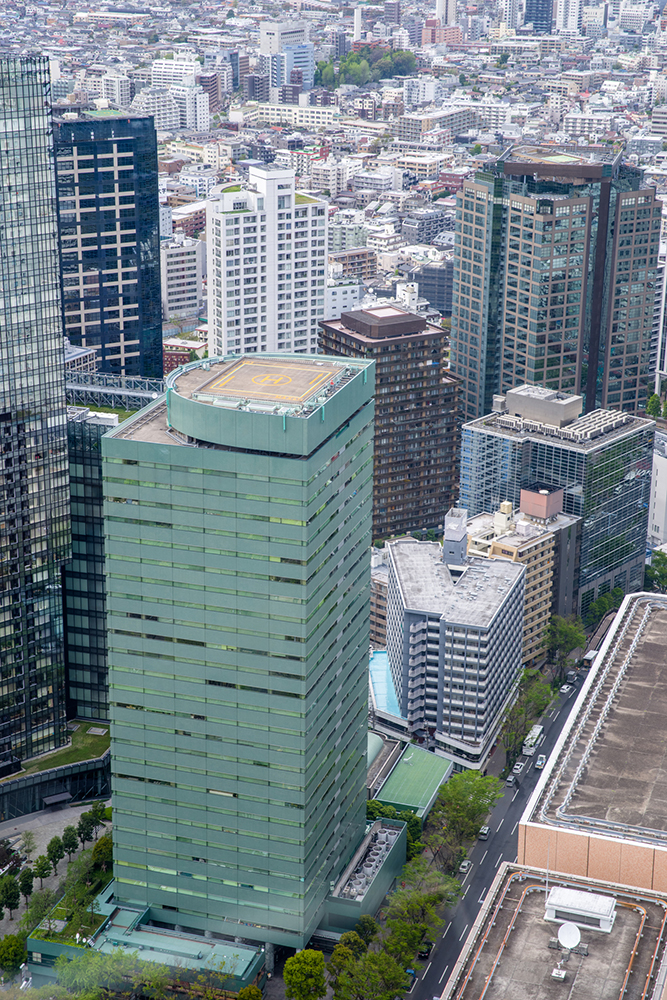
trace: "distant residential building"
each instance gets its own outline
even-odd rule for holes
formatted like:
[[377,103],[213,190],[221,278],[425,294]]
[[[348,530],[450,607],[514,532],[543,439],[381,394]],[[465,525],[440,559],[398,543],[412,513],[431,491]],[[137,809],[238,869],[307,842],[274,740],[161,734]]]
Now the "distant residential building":
[[178,130],[181,126],[181,117],[179,107],[169,89],[164,87],[152,87],[144,87],[135,97],[132,102],[131,109],[135,113],[153,117],[156,129],[167,131]]
[[401,235],[411,243],[431,243],[434,238],[446,228],[445,213],[435,208],[414,209],[403,221],[401,229]]
[[93,347],[78,347],[74,346],[70,343],[69,338],[64,337],[64,363],[65,375],[70,372],[95,372],[97,369],[97,350]]
[[651,486],[655,422],[617,411],[596,410],[581,417],[582,398],[531,385],[522,385],[495,399],[493,412],[463,425],[460,502],[472,515],[497,509],[504,499],[519,507],[522,490],[537,482],[563,491],[563,511],[582,519],[580,565],[578,582],[578,613],[585,614],[595,599],[617,587],[629,592],[642,589]]
[[108,74],[102,77],[102,89],[101,96],[115,105],[119,107],[129,107],[132,100],[132,85],[129,77],[122,75]]
[[206,230],[207,201],[203,199],[180,205],[172,209],[172,233],[181,232],[187,236],[194,237]]
[[274,21],[262,20],[260,24],[260,53],[269,55],[282,52],[286,47],[300,44],[308,41],[306,25],[297,21]]
[[[524,666],[536,665],[545,656],[547,631],[552,612],[562,615],[576,613],[576,590],[578,582],[575,578],[576,532],[577,518],[561,514],[563,490],[538,489],[531,491],[522,490],[522,501],[528,491],[538,500],[542,498],[545,517],[534,519],[518,512],[515,516],[510,501],[502,502],[497,512],[480,514],[469,519],[467,524],[468,554],[491,559],[506,560],[526,566],[525,600],[524,604],[522,661]],[[570,559],[563,565],[557,561],[557,548],[558,536],[553,523],[559,516],[561,520],[557,531],[569,530],[571,541]],[[563,588],[569,596],[569,611],[554,605],[554,583],[557,594],[560,589],[556,574],[562,570],[570,575]],[[530,501],[525,505],[531,507]]]
[[377,275],[377,254],[375,250],[362,247],[328,254],[331,275],[343,277],[354,277],[365,281]]
[[180,122],[180,127],[202,132],[209,132],[210,125],[209,94],[199,85],[194,84],[194,78],[187,79],[179,85],[174,84],[169,89],[169,93],[175,102],[179,110]]
[[387,599],[389,570],[386,562],[384,549],[372,548],[371,553],[370,621],[370,641],[372,646],[381,649],[385,649],[387,644]]
[[158,59],[153,61],[151,65],[151,87],[170,87],[174,85],[180,85],[187,79],[194,81],[195,76],[202,70],[202,64],[196,58],[194,53],[185,54],[175,53],[174,59]]
[[380,539],[418,529],[435,528],[442,520],[442,512],[451,505],[456,495],[459,457],[457,428],[459,382],[447,369],[447,335],[441,327],[430,324],[423,318],[394,305],[379,305],[369,308],[361,308],[321,323],[320,348],[326,354],[375,359],[378,390],[376,396],[373,510],[373,538]]
[[198,199],[205,199],[218,181],[218,171],[208,164],[202,163],[193,163],[186,166],[180,171],[179,178],[182,183],[193,188]]
[[244,77],[243,86],[243,91],[245,100],[261,102],[268,102],[270,94],[270,77],[268,73],[249,73]]
[[506,709],[513,699],[522,662],[522,650],[525,567],[520,564],[466,556],[466,511],[453,507],[446,515],[443,545],[405,537],[386,544],[389,573],[387,604],[387,649],[390,669],[401,712],[414,736],[427,740],[434,749],[453,759],[460,768],[482,769],[498,735]]
[[181,232],[170,239],[162,241],[160,246],[161,266],[162,312],[164,321],[176,316],[187,316],[196,315],[203,305],[203,277],[205,269],[206,244],[201,240],[187,237]]
[[190,340],[179,338],[171,338],[163,340],[163,362],[165,375],[190,362],[204,357],[206,350],[206,344],[197,340]]
[[357,279],[339,279],[329,278],[327,282],[324,318],[329,319],[339,318],[343,313],[356,309],[364,293],[364,285]]
[[427,300],[432,307],[445,317],[451,316],[452,304],[453,264],[451,259],[430,262],[411,268],[408,273],[410,280],[418,283],[420,295]]

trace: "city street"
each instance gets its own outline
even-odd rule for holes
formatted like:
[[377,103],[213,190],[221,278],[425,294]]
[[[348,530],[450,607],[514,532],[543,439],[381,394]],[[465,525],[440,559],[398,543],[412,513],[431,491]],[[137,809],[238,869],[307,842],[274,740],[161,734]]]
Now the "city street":
[[431,1000],[440,996],[467,936],[477,916],[484,898],[502,861],[515,862],[517,855],[517,829],[521,815],[541,773],[534,766],[539,754],[549,755],[573,706],[579,691],[579,684],[574,684],[569,692],[556,698],[541,721],[544,726],[545,735],[534,756],[519,758],[527,763],[515,786],[505,788],[505,793],[486,821],[490,829],[489,840],[476,842],[467,855],[474,865],[462,881],[462,897],[456,906],[447,912],[445,923],[428,960],[422,963],[417,978],[408,996],[413,1000]]

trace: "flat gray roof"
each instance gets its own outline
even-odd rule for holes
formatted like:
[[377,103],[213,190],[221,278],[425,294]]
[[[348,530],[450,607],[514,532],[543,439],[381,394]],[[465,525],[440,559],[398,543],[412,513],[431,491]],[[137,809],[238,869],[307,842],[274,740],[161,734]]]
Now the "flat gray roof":
[[443,563],[441,545],[436,542],[420,542],[411,538],[401,538],[388,544],[393,559],[406,607],[412,610],[440,615],[450,621],[482,628],[489,626],[511,589],[524,572],[523,565],[504,560],[491,560],[481,557],[468,557],[464,573],[457,579],[453,578],[448,567]]
[[[506,877],[498,882],[495,894],[486,898],[483,909],[486,913],[477,931],[468,938],[461,956],[462,971],[447,984],[442,997],[460,1000],[478,1000],[486,983],[485,1000],[615,1000],[622,995],[627,1000],[640,1000],[656,949],[658,954],[655,968],[659,968],[664,949],[659,933],[665,913],[658,899],[644,893],[638,902],[637,894],[626,896],[616,888],[589,880],[568,879],[568,888],[577,888],[586,896],[605,894],[612,902],[617,901],[615,924],[609,933],[581,927],[581,945],[569,953],[551,945],[562,921],[545,921],[546,873],[511,867]],[[552,972],[560,963],[565,975],[564,983],[551,977]],[[631,965],[632,975],[626,980],[627,970]],[[644,912],[647,917],[640,937]],[[554,883],[553,878],[548,880],[549,889]]]
[[551,767],[552,773],[540,796],[536,799],[530,820],[556,823],[560,826],[667,844],[667,597],[639,595],[620,611],[602,649],[580,696],[578,708],[567,724],[571,736],[564,735],[562,749]]

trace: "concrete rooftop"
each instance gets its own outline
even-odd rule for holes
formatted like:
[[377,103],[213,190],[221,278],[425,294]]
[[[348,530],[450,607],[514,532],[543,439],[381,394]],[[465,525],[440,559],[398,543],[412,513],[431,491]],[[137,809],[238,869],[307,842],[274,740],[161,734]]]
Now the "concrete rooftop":
[[442,549],[438,542],[418,542],[410,537],[390,543],[396,566],[399,583],[408,609],[442,615],[446,620],[476,627],[488,627],[504,601],[508,592],[525,570],[523,566],[504,560],[490,560],[479,557],[469,557],[462,575],[457,580],[442,561]]

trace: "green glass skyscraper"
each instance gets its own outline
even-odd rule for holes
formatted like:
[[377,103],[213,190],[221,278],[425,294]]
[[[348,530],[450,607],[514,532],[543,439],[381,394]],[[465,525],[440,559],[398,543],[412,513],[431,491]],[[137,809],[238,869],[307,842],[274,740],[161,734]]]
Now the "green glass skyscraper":
[[68,463],[60,287],[50,114],[48,108],[50,82],[48,58],[0,59],[0,401],[0,635],[0,775],[14,769],[15,757],[25,758],[55,748],[66,741],[60,571],[70,551]]
[[319,923],[331,883],[342,873],[364,833],[365,804],[374,377],[372,361],[264,354],[194,363],[169,375],[167,394],[103,438],[111,717],[113,741],[114,865],[119,899],[149,907],[155,924],[302,948]]

